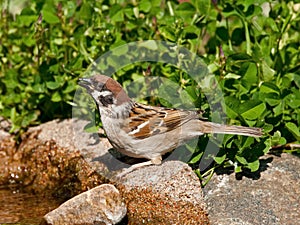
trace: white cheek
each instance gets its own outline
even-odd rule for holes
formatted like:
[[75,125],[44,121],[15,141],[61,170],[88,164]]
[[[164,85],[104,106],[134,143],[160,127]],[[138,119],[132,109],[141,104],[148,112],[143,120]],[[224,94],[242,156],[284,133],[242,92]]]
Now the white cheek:
[[92,91],[94,92],[91,92],[91,95],[97,102],[99,98],[101,94],[101,93],[96,91]]

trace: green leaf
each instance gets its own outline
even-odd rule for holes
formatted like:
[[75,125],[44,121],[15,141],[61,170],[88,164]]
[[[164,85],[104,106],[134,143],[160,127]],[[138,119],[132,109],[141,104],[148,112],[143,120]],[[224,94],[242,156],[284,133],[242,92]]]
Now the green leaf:
[[1,81],[5,84],[7,88],[13,89],[17,87],[19,83],[18,77],[18,73],[15,68],[14,70],[12,67],[12,69],[8,69],[3,79],[1,75]]
[[247,69],[244,72],[244,76],[242,78],[242,82],[243,86],[247,88],[249,90],[252,85],[256,85],[258,80],[257,72],[257,68],[255,64],[253,63],[245,63],[245,68],[243,69]]
[[263,82],[260,87],[260,91],[266,93],[275,93],[279,95],[280,94],[280,90],[274,83],[270,82]]
[[281,100],[277,106],[273,108],[274,116],[276,117],[282,114],[283,114],[284,106],[282,102]]
[[62,92],[65,94],[69,93],[76,90],[77,88],[77,84],[75,80],[71,80],[67,82],[69,83],[68,84],[66,88],[65,89],[64,88]]
[[297,127],[297,125],[291,122],[286,123],[285,125],[287,128],[293,135],[297,140],[300,140],[300,134],[299,127]]
[[33,23],[37,21],[38,17],[37,15],[21,15],[17,17],[18,23],[24,24],[24,26],[29,26]]
[[61,74],[59,75],[54,76],[55,81],[58,83],[62,86],[65,82],[65,79],[67,77]]
[[32,88],[33,92],[36,93],[41,93],[45,92],[45,86],[46,85],[37,83],[33,85]]
[[182,2],[184,3],[180,4],[179,5],[176,9],[176,14],[183,18],[186,21],[184,22],[190,23],[191,20],[193,16],[196,12],[196,10],[192,4],[188,2]]
[[[245,40],[245,30],[242,28],[238,27],[234,29],[231,36],[231,40],[234,45],[238,46],[242,44]],[[241,53],[240,55],[242,55]]]
[[247,165],[248,162],[247,161],[244,157],[237,155],[235,157],[237,161],[244,165]]
[[263,77],[264,81],[269,81],[273,79],[275,72],[275,70],[269,67],[269,66],[264,60],[261,65],[262,67]]
[[116,42],[110,46],[111,51],[113,55],[118,56],[123,56],[127,54],[129,49],[127,43],[125,41],[121,40],[117,42]]
[[279,95],[275,93],[261,93],[260,91],[259,95],[259,99],[262,101],[263,101],[267,102],[270,106],[275,106],[279,104],[283,100],[281,100]]
[[223,27],[218,27],[216,31],[217,36],[223,41],[228,41],[229,37],[229,34],[227,29],[225,28],[227,27],[221,26]]
[[236,174],[237,173],[243,172],[242,171],[242,167],[240,166],[235,166],[234,170]]
[[195,101],[198,97],[198,95],[196,91],[196,88],[192,86],[189,86],[185,88],[185,90],[192,99],[192,101]]
[[163,106],[170,107],[177,107],[179,104],[180,106],[180,99],[179,95],[177,91],[179,87],[180,86],[176,83],[170,80],[165,80],[165,82],[160,86],[158,92],[159,90],[158,97],[159,95],[159,100]]
[[47,10],[43,10],[42,12],[43,18],[47,23],[51,24],[55,24],[60,23],[60,21],[58,17],[53,13],[52,12]]
[[242,60],[245,61],[251,61],[252,59],[253,58],[249,55],[244,53],[236,53],[231,55],[230,55],[228,59],[236,61]]
[[71,18],[74,14],[76,10],[76,3],[71,1],[67,1],[66,5],[65,6],[66,11],[64,12],[66,12],[66,16],[67,18]]
[[192,0],[192,2],[191,0],[192,4],[194,4],[198,12],[203,15],[207,15],[209,13],[211,5],[211,1],[209,0]]
[[124,21],[124,14],[123,9],[120,5],[114,4],[116,5],[113,5],[110,9],[109,15],[113,23],[114,22],[119,22]]
[[180,99],[183,105],[184,103],[184,106],[190,108],[194,108],[195,106],[193,102],[194,100],[188,93],[186,90],[182,90],[180,93]]
[[300,99],[295,96],[295,94],[291,94],[287,95],[284,99],[287,103],[287,105],[289,105],[292,109],[296,109],[300,107]]
[[267,152],[271,149],[272,145],[272,143],[271,138],[267,138],[264,142],[265,148],[263,149],[263,153],[266,154],[267,154]]
[[120,64],[119,65],[120,59],[121,58],[115,55],[111,55],[108,59],[107,57],[107,64],[112,67],[115,68],[119,68]]
[[249,148],[254,142],[254,138],[250,137],[245,137],[244,136],[243,141],[240,145],[241,146],[239,152],[243,152],[242,151]]
[[54,90],[60,87],[60,83],[53,81],[48,81],[50,82],[46,82],[47,89],[48,88],[52,90]]
[[216,162],[216,163],[220,164],[224,162],[226,158],[226,154],[225,154],[221,156],[215,156],[214,159]]
[[274,126],[271,124],[269,124],[265,123],[263,129],[265,133],[269,133],[273,130]]
[[174,30],[174,29],[168,26],[161,26],[159,29],[162,36],[171,41],[175,42],[176,40],[176,36]]
[[152,4],[151,6],[151,1],[147,0],[142,0],[139,4],[138,6],[140,11],[144,11],[143,12],[147,13],[151,10]]
[[255,120],[255,119],[259,118],[266,109],[265,103],[262,102],[258,100],[249,100],[240,105],[239,112],[241,116],[245,119],[251,120]]
[[140,47],[144,47],[150,50],[154,51],[158,49],[158,47],[156,41],[152,40],[149,40],[145,41],[141,43],[140,42],[138,46]]
[[87,2],[83,2],[83,4],[81,6],[79,14],[80,18],[80,19],[85,20],[89,20],[93,12],[93,10],[89,3]]
[[23,42],[27,47],[31,47],[36,45],[36,39],[34,38],[34,34],[26,36],[23,40]]
[[283,145],[286,144],[286,140],[285,138],[281,136],[281,132],[277,130],[273,135],[271,138],[271,146]]
[[300,88],[300,75],[295,73],[294,76],[294,78],[293,79],[298,88]]
[[15,119],[16,121],[17,116],[16,107],[13,107],[10,112],[10,118],[14,124]]
[[62,100],[61,93],[60,95],[59,91],[58,91],[54,92],[54,93],[51,98],[51,101],[56,102],[60,102]]
[[247,167],[248,168],[252,171],[250,172],[254,172],[258,170],[260,165],[260,164],[259,160],[256,160],[252,162],[248,162]]
[[199,162],[199,161],[201,158],[203,154],[203,152],[201,152],[199,153],[191,159],[188,163],[193,164]]
[[291,86],[292,81],[293,83],[294,78],[294,74],[292,73],[288,73],[284,75],[281,80],[281,89],[286,88],[290,88]]
[[240,104],[239,100],[232,96],[227,96],[229,97],[225,97],[226,109],[226,113],[228,117],[233,119],[237,117],[238,117],[238,111]]
[[24,116],[23,117],[21,125],[23,127],[28,127],[33,121],[37,120],[38,116],[38,111],[32,111],[34,112],[30,112]]
[[99,128],[98,125],[97,127],[94,121],[92,122],[91,122],[86,125],[85,124],[84,130],[89,133],[94,133],[98,132]]

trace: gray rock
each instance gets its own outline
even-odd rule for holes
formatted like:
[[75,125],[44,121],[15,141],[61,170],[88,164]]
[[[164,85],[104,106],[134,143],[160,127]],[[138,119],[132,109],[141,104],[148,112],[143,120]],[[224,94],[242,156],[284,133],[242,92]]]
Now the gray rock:
[[7,138],[11,136],[9,132],[9,131],[11,128],[11,123],[7,120],[6,120],[2,117],[0,115],[0,142],[3,139]]
[[124,186],[123,193],[128,209],[128,220],[129,224],[204,224],[209,224],[206,211],[206,206],[203,200],[203,197],[199,179],[188,165],[179,161],[167,161],[160,165],[149,166],[140,168],[126,175],[121,181]]
[[58,225],[75,224],[83,224],[87,225],[92,224],[115,224],[121,221],[126,214],[126,207],[124,202],[123,202],[118,190],[112,185],[108,184],[104,184],[78,195],[64,203],[56,209],[50,212],[44,216],[44,224]]
[[111,172],[117,170],[128,167],[128,164],[124,163],[116,158],[116,157],[108,151],[113,148],[112,147],[109,141],[104,135],[104,131],[101,129],[95,133],[89,133],[84,130],[85,126],[89,123],[89,121],[77,119],[73,119],[59,120],[55,120],[39,125],[39,126],[30,128],[28,132],[39,131],[38,139],[42,141],[46,141],[53,140],[58,146],[69,149],[69,151],[80,151],[80,154],[91,167],[100,174],[109,178],[110,174],[106,173],[108,168]]
[[300,224],[299,220],[300,216],[300,190],[299,186],[300,174],[300,161],[299,157],[283,153],[280,157],[272,155],[266,155],[261,160],[261,167],[259,172],[255,174],[244,174],[245,176],[237,178],[233,173],[229,175],[225,174],[214,175],[212,179],[204,189],[205,199],[208,205],[209,217],[212,225],[230,225],[234,224],[243,225],[291,225]]
[[[34,167],[36,162],[47,163],[47,167],[35,166],[43,171],[29,169],[33,184],[31,189],[35,190],[43,184],[48,187],[50,182],[50,189],[58,188],[64,180],[70,179],[60,190],[72,190],[78,186],[77,190],[93,187],[102,182],[101,177],[110,178],[116,173],[107,172],[118,170],[130,165],[121,161],[117,152],[111,151],[111,146],[106,138],[101,135],[103,131],[96,133],[86,133],[84,128],[88,121],[70,119],[51,121],[28,130],[18,151],[20,160],[26,162],[26,168]],[[167,161],[161,165],[144,167],[127,174],[124,179],[115,181],[128,207],[127,216],[129,224],[209,224],[199,179],[187,164],[177,161]],[[72,223],[91,224],[95,222],[101,224],[100,219],[95,219],[96,214],[90,213],[99,213],[103,205],[100,200],[92,202],[86,197],[91,195],[89,191],[73,198],[45,216],[45,220],[49,224],[63,224]],[[106,192],[102,192],[102,199],[110,198],[109,193],[106,197]],[[24,151],[29,156],[25,159],[21,159]],[[43,180],[34,178],[39,174],[43,175]],[[111,223],[115,221],[105,220]],[[32,165],[27,164],[32,161]],[[108,182],[107,178],[104,182]]]
[[[65,120],[55,120],[39,125],[40,126],[30,128],[28,132],[32,132],[36,130],[40,131],[37,138],[43,141],[47,141],[52,140],[61,147],[67,148],[71,151],[80,150],[80,153],[84,156],[86,160],[91,160],[96,157],[99,157],[107,153],[111,146],[109,142],[106,138],[101,137],[96,133],[89,133],[84,131],[84,127],[89,123],[89,121],[74,119],[67,119]],[[104,132],[100,130],[99,134]]]
[[[199,179],[187,164],[177,161],[170,161],[158,166],[150,166],[138,169],[126,175],[124,179],[116,181],[120,190],[121,190],[128,207],[128,220],[130,224],[146,224],[152,222],[152,224],[185,224],[187,220],[191,224],[208,224],[208,220]],[[70,149],[79,150],[81,154],[91,167],[101,174],[103,167],[97,167],[98,164],[103,164],[111,171],[117,170],[128,167],[129,165],[117,159],[118,153],[110,151],[111,146],[107,139],[101,136],[102,130],[97,134],[88,133],[84,131],[84,127],[89,122],[81,120],[71,119],[60,121],[52,121],[32,129],[39,129],[38,138],[45,141],[51,139],[55,141],[58,145]],[[108,173],[106,176],[111,179],[112,174]]]

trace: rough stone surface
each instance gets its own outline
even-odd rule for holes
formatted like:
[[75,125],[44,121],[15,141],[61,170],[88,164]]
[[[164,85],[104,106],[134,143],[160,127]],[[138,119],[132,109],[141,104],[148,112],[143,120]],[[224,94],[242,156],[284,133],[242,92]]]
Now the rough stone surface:
[[9,134],[10,127],[11,129],[10,122],[6,120],[2,117],[0,115],[0,141],[4,139],[8,138],[12,135]]
[[68,119],[64,120],[55,120],[48,122],[36,127],[29,129],[29,132],[39,131],[37,138],[42,141],[47,141],[52,140],[59,146],[67,149],[72,152],[73,151],[79,151],[80,154],[89,165],[92,168],[100,174],[109,178],[110,174],[106,173],[108,168],[109,171],[113,171],[121,169],[129,166],[128,164],[124,163],[111,154],[112,147],[108,140],[104,135],[104,131],[100,129],[98,133],[89,133],[84,130],[85,126],[89,123],[89,121],[74,119]]
[[126,208],[125,204],[122,200],[121,196],[119,192],[113,185],[108,184],[104,184],[83,193],[71,199],[64,203],[56,209],[50,212],[44,216],[44,220],[43,224],[59,225],[72,224],[83,224],[87,225],[92,224],[105,224],[109,225],[119,223],[126,214]]
[[11,128],[11,122],[8,120],[7,120],[0,116],[0,131],[6,132],[10,132],[9,131]]
[[195,174],[187,164],[179,161],[168,161],[158,166],[148,166],[134,171],[126,175],[122,181],[124,186],[122,190],[128,209],[128,220],[129,224],[195,224],[199,225],[204,224],[209,224],[206,211],[201,188],[199,180]]
[[211,224],[216,225],[293,225],[300,224],[300,188],[299,184],[300,178],[300,161],[299,157],[284,153],[279,156],[271,155],[264,156],[261,160],[262,165],[259,172],[255,174],[244,174],[244,176],[236,177],[233,173],[229,175],[220,171],[219,174],[214,175],[212,179],[204,189],[205,198],[208,205],[208,210]]
[[[96,162],[93,166],[84,159],[80,151],[75,148],[72,144],[74,139],[74,134],[72,131],[72,120],[66,120],[62,122],[56,121],[52,121],[30,129],[22,135],[20,144],[17,143],[13,136],[6,136],[1,139],[0,144],[0,186],[13,185],[25,190],[42,193],[43,192],[50,192],[56,195],[65,198],[69,198],[86,190],[94,187],[107,181],[105,177],[98,173],[99,169],[104,172],[106,168],[104,164]],[[81,141],[86,140],[90,139],[81,139]]]
[[[111,147],[107,139],[99,134],[85,133],[83,128],[89,122],[70,119],[68,120],[55,120],[30,129],[22,137],[20,146],[12,139],[6,139],[0,142],[0,151],[5,157],[0,159],[0,185],[13,184],[28,188],[35,192],[41,192],[50,191],[56,195],[64,195],[68,198],[88,189],[108,181],[115,174],[107,172],[129,167],[128,161],[124,163],[122,157],[117,152],[111,151]],[[128,207],[128,224],[209,224],[201,190],[198,178],[186,164],[179,162],[166,162],[159,166],[151,166],[142,168],[127,175],[127,179],[114,181],[121,190],[122,195]],[[127,224],[124,220],[121,224]]]

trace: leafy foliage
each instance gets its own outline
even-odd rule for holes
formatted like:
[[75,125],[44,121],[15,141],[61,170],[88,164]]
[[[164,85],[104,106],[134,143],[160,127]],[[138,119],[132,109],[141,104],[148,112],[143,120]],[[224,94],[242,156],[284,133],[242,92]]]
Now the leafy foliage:
[[[76,82],[78,78],[94,60],[108,51],[129,42],[143,40],[164,40],[186,48],[200,56],[207,65],[211,73],[215,75],[224,95],[227,123],[240,125],[264,127],[266,135],[261,139],[226,135],[222,144],[222,149],[215,158],[217,164],[234,166],[236,173],[246,168],[255,172],[259,167],[259,156],[263,155],[273,146],[283,146],[288,143],[300,143],[300,109],[300,27],[299,4],[294,1],[268,1],[237,0],[233,2],[227,0],[153,1],[143,0],[139,1],[107,0],[103,1],[87,0],[78,1],[38,0],[28,2],[19,14],[14,15],[10,9],[10,1],[1,1],[0,36],[1,43],[0,48],[0,115],[10,119],[13,123],[12,132],[24,129],[29,126],[53,119],[70,117],[73,104],[72,100],[77,87]],[[163,63],[142,62],[128,65],[115,73],[114,78],[118,80],[131,92],[145,89],[145,80],[149,74],[167,78],[179,85],[179,90],[185,90],[184,94],[178,93],[176,107],[185,107],[188,102],[206,111],[206,115],[211,119],[215,116],[197,82],[177,67]],[[166,83],[163,89],[165,98],[156,99],[152,97],[156,90],[144,95],[143,102],[172,106],[167,100],[171,92],[165,91],[173,83]],[[192,153],[191,164],[198,165],[202,155],[201,146],[209,140],[204,136],[200,142],[198,151]],[[112,58],[103,63],[105,71],[116,66],[117,58]],[[208,92],[214,84],[208,75],[206,81]],[[123,52],[115,52],[116,56],[129,54],[131,49],[123,49]],[[147,48],[154,48],[149,41]]]

